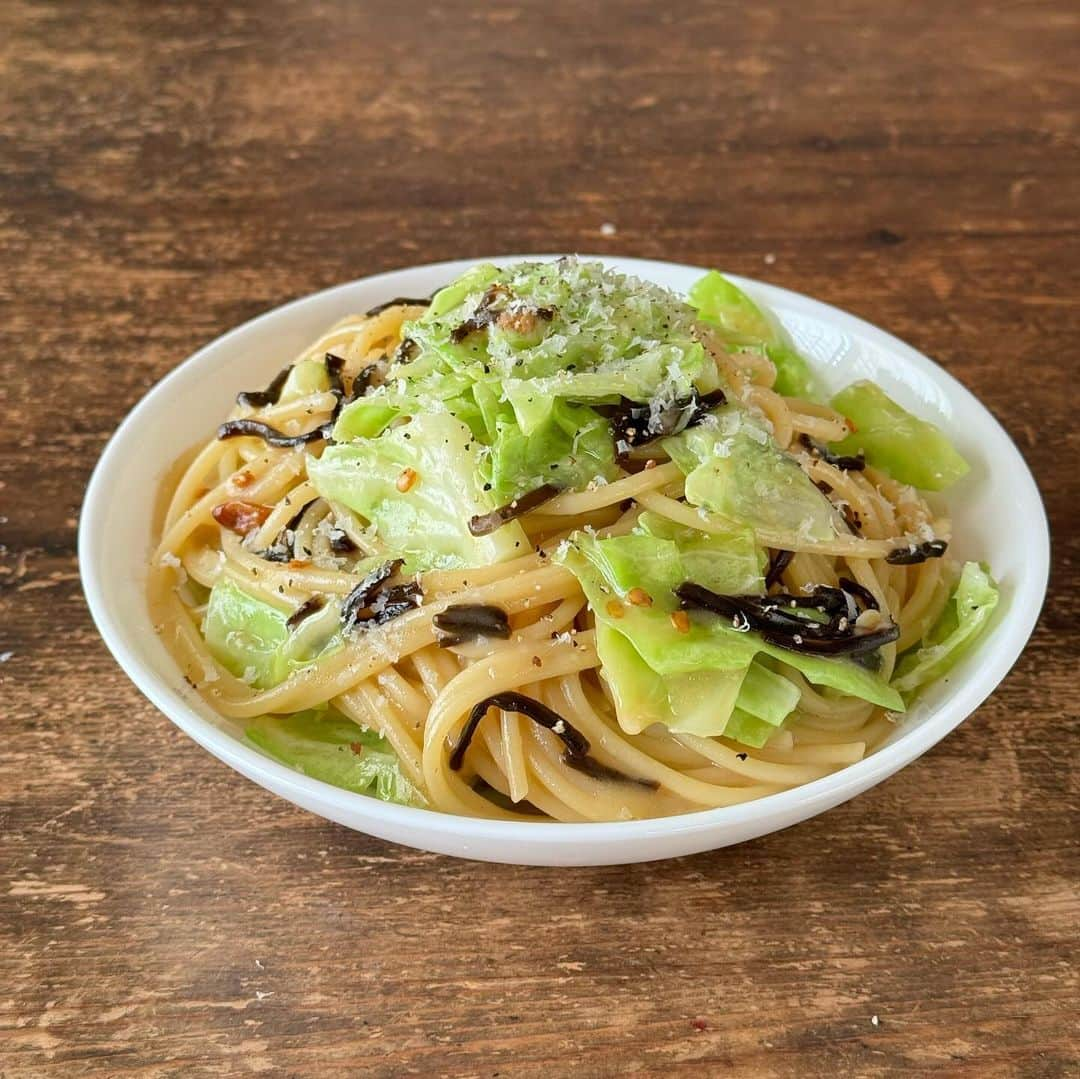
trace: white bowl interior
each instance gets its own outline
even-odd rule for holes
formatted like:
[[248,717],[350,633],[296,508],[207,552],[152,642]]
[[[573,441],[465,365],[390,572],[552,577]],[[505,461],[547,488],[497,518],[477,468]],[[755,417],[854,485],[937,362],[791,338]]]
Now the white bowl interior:
[[[80,567],[90,608],[104,639],[125,671],[152,702],[206,749],[264,787],[330,819],[371,834],[421,848],[480,859],[533,864],[612,864],[681,855],[745,840],[803,820],[863,791],[913,760],[970,714],[1008,672],[1032,631],[1045,593],[1049,558],[1048,525],[1036,485],[1020,454],[996,420],[963,386],[921,354],[881,330],[836,309],[777,287],[735,278],[749,293],[769,305],[833,390],[857,378],[872,378],[901,404],[946,429],[973,469],[948,496],[957,556],[988,561],[1003,590],[990,632],[953,672],[923,695],[886,746],[865,760],[811,784],[747,804],[660,820],[598,824],[516,823],[477,820],[393,805],[332,787],[287,769],[242,741],[236,728],[216,715],[186,683],[154,631],[145,598],[146,564],[154,542],[152,522],[156,491],[177,456],[209,437],[240,389],[258,388],[333,321],[397,295],[426,295],[474,263],[470,260],[417,267],[352,282],[287,304],[234,329],[196,353],[157,385],[128,416],[104,451],[86,494],[79,536]],[[684,293],[702,269],[645,260],[602,257],[606,264]],[[496,262],[547,256],[500,256]]]

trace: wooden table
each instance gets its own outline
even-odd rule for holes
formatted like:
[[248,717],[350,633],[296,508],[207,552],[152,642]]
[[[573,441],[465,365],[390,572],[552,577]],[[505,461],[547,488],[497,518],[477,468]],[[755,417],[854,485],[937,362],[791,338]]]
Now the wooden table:
[[[10,0],[0,8],[0,357],[3,364],[0,752],[0,1076],[424,1075],[531,1076],[645,1074],[1066,1076],[1078,1066],[1076,970],[1075,735],[1079,647],[1076,381],[1080,371],[1080,155],[1078,147],[1080,12],[1072,3],[763,5],[657,3],[439,4],[55,4]],[[348,832],[274,799],[210,758],[137,694],[96,637],[79,590],[74,539],[84,483],[109,433],[141,394],[196,347],[252,314],[331,283],[420,261],[535,250],[626,253],[722,267],[806,291],[888,327],[935,357],[993,408],[1036,470],[1055,529],[1056,574],[1041,625],[1018,667],[974,718],[912,768],[823,818],[736,848],[662,864],[569,871],[472,864],[408,850]]]

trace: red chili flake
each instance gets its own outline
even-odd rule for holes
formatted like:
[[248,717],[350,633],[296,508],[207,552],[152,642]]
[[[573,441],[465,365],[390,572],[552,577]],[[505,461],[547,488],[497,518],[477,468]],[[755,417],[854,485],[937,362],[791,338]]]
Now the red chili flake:
[[253,483],[255,478],[253,473],[249,469],[244,469],[237,473],[232,478],[232,486],[241,489],[248,487]]
[[692,1020],[691,1022],[691,1026],[695,1031],[703,1032],[708,1029],[708,1025],[705,1019],[699,1017]]
[[212,508],[212,517],[223,527],[245,537],[264,523],[271,514],[272,508],[264,505],[240,501],[228,501]]
[[363,755],[365,747],[359,742],[353,742],[349,744],[350,750],[359,757]]

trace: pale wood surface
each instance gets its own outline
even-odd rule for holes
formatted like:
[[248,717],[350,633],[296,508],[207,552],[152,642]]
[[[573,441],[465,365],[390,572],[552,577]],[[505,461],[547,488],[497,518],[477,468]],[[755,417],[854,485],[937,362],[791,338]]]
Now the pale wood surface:
[[[647,1074],[1063,1076],[1077,1072],[1076,698],[1080,611],[1075,586],[1080,318],[1079,10],[1072,3],[599,4],[335,3],[308,4],[0,3],[0,537],[0,732],[0,1076],[430,1075],[523,1076]],[[197,346],[256,312],[337,281],[421,261],[532,249],[609,251],[711,265],[772,280],[838,304],[891,329],[937,358],[993,408],[1035,468],[1055,528],[1055,576],[1044,616],[1027,654],[992,699],[955,735],[893,780],[819,819],[741,847],[664,864],[570,871],[476,865],[410,851],[342,830],[271,798],[209,757],[136,694],[93,631],[78,585],[74,533],[85,480],[110,431],[147,388]]]

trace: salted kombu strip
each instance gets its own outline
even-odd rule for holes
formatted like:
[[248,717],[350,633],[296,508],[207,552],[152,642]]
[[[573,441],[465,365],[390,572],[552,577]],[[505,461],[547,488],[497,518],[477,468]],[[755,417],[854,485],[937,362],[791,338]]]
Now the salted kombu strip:
[[260,391],[243,391],[238,394],[236,400],[239,405],[254,408],[264,407],[272,404],[276,404],[293,366],[290,364],[279,371],[265,389]]
[[841,577],[838,582],[841,589],[856,598],[866,610],[879,610],[880,606],[875,596],[868,588],[849,578]]
[[399,570],[404,563],[402,559],[393,559],[382,564],[371,571],[350,591],[343,602],[341,616],[344,623],[355,622],[359,612],[370,605],[382,585]]
[[473,708],[458,740],[451,752],[449,764],[455,772],[463,766],[465,754],[480,722],[491,707],[523,715],[552,732],[563,742],[564,748],[561,758],[566,765],[594,778],[636,785],[652,790],[659,789],[658,781],[628,775],[597,760],[589,754],[590,744],[587,738],[568,721],[543,703],[515,691],[504,691],[492,695],[477,703]]
[[[329,390],[336,398],[334,407],[328,420],[311,431],[296,435],[288,435],[264,422],[249,418],[228,419],[218,427],[217,436],[219,440],[244,436],[260,438],[268,444],[280,448],[294,448],[321,440],[328,440],[345,398],[342,374],[345,362],[343,358],[326,352],[324,361],[330,382]],[[273,401],[280,395],[280,386]],[[250,401],[251,395],[246,395]]]
[[290,630],[295,628],[303,621],[323,608],[326,602],[325,597],[318,595],[313,595],[305,600],[286,620],[286,627]]
[[470,533],[474,536],[483,536],[493,532],[506,523],[529,512],[561,492],[559,488],[550,484],[544,484],[532,491],[522,495],[486,514],[472,516],[468,525]]
[[243,436],[258,437],[268,444],[280,448],[293,448],[329,437],[330,424],[321,425],[313,430],[302,434],[291,436],[263,422],[247,418],[239,418],[226,421],[218,427],[217,436],[219,440]]
[[933,558],[943,557],[948,547],[947,541],[941,540],[932,540],[896,549],[885,556],[885,561],[890,564],[897,565],[908,565],[919,564]]
[[[291,561],[295,556],[295,532],[307,511],[313,503],[305,503],[281,529],[271,546],[253,553],[265,560],[277,563],[285,563]],[[292,533],[294,538],[289,538]]]
[[366,311],[366,316],[371,317],[375,316],[390,308],[398,306],[421,306],[426,307],[430,305],[431,299],[426,297],[422,298],[401,297],[399,296],[383,302],[372,307]]
[[438,642],[441,647],[450,647],[481,636],[507,640],[511,633],[507,612],[498,606],[477,604],[452,604],[433,617],[434,626],[445,634]]
[[843,471],[861,471],[865,469],[866,463],[865,457],[861,452],[857,455],[836,455],[830,452],[827,447],[815,441],[804,433],[799,438],[800,443],[815,457]]
[[613,410],[597,409],[610,416],[618,459],[624,459],[632,448],[646,444],[662,437],[668,437],[700,423],[711,410],[726,403],[726,396],[720,388],[701,396],[693,388],[689,396],[675,400],[664,408],[657,410],[649,403],[639,403],[623,397]]
[[794,557],[794,551],[779,549],[773,551],[765,577],[765,585],[767,589],[780,582],[784,572]]
[[[685,582],[674,590],[684,608],[699,608],[731,619],[736,629],[760,631],[767,642],[792,651],[812,655],[856,655],[874,650],[897,639],[900,633],[898,625],[888,623],[874,630],[862,633],[856,632],[855,623],[858,613],[853,596],[849,603],[843,590],[822,587],[805,597],[786,596],[722,596],[692,582]],[[806,608],[831,615],[827,621],[819,621],[811,615],[799,615]]]

